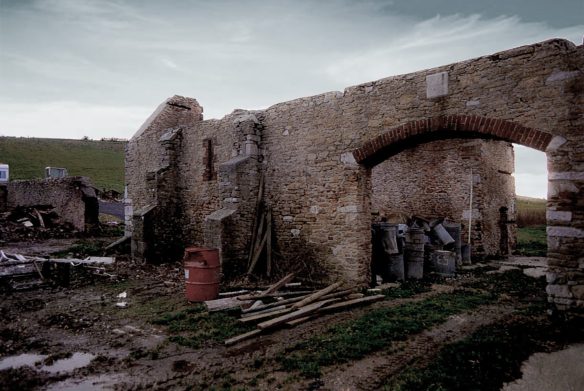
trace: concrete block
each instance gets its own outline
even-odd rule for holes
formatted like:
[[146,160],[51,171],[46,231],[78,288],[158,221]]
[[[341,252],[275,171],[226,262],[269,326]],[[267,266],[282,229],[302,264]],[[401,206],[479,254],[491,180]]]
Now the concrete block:
[[427,99],[432,99],[442,97],[448,95],[448,72],[441,72],[436,74],[426,75],[426,93]]

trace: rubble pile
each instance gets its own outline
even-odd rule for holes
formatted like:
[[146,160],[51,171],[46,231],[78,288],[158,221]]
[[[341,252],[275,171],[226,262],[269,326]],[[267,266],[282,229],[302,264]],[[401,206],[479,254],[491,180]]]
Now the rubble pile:
[[78,236],[79,232],[75,229],[71,223],[62,222],[59,215],[51,205],[38,205],[36,206],[22,207],[18,207],[8,212],[0,213],[0,243],[5,242],[11,242],[29,240],[35,240],[53,238],[69,238]]

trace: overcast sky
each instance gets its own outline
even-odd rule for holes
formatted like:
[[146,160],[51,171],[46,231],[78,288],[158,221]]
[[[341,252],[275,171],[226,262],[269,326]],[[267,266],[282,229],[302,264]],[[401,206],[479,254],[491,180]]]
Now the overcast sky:
[[[371,0],[361,1],[243,0],[221,1],[155,0],[0,0],[0,135],[71,138],[130,137],[161,101],[175,94],[195,97],[204,108],[205,119],[219,118],[236,108],[260,109],[282,101],[344,88],[358,83],[446,64],[556,37],[566,38],[580,45],[584,31],[584,0]],[[516,175],[518,194],[545,197],[545,155],[518,147]]]

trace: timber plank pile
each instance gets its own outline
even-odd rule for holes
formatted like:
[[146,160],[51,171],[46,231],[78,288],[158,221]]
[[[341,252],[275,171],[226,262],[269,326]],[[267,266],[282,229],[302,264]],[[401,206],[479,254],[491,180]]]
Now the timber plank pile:
[[377,295],[367,296],[358,292],[358,288],[345,288],[342,283],[338,282],[319,290],[312,290],[280,291],[281,288],[292,285],[291,282],[294,278],[294,274],[290,274],[263,291],[252,293],[246,292],[233,296],[204,302],[210,312],[226,310],[240,310],[239,323],[256,324],[256,329],[226,340],[225,345],[229,346],[272,330],[285,327],[292,327],[316,318],[321,315],[355,306],[367,304],[384,299],[385,295]]

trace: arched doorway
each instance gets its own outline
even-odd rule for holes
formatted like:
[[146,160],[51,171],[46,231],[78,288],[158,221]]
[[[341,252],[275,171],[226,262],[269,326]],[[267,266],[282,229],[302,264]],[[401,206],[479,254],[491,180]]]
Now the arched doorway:
[[578,202],[575,198],[583,191],[575,182],[584,180],[584,172],[576,171],[564,171],[566,158],[565,146],[568,141],[563,137],[524,126],[511,121],[477,116],[449,115],[411,121],[388,130],[353,151],[353,156],[368,179],[364,183],[371,189],[371,169],[393,155],[419,144],[437,140],[468,138],[481,138],[506,141],[526,146],[546,153],[548,160],[548,191],[547,216],[548,256],[549,267],[547,292],[550,302],[563,309],[581,306],[584,295],[584,263],[582,256],[584,252],[583,240],[582,217],[579,213]]

